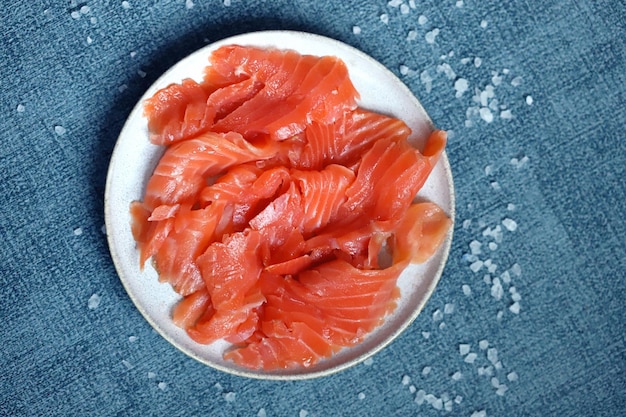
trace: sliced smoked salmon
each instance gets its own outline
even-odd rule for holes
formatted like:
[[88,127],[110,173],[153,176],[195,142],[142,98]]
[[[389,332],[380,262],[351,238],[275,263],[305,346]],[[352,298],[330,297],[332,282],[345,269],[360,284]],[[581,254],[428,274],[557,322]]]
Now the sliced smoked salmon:
[[148,181],[142,201],[131,202],[131,230],[137,245],[141,267],[150,258],[162,282],[167,282],[182,298],[172,311],[172,320],[197,343],[209,344],[222,339],[232,344],[223,356],[244,368],[270,370],[312,366],[346,347],[354,346],[380,325],[395,308],[399,293],[397,279],[408,264],[425,262],[438,250],[453,222],[436,203],[414,201],[446,147],[446,132],[437,130],[421,140],[422,150],[410,145],[411,130],[402,120],[357,107],[358,96],[345,64],[336,57],[303,55],[294,51],[229,45],[214,50],[201,81],[186,80],[163,88],[144,103],[151,142],[167,147]]

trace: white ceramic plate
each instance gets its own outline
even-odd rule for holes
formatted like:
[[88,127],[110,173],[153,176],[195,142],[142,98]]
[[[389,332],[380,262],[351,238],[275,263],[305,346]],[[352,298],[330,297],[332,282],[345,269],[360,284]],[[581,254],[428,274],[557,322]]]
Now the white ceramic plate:
[[[227,344],[218,342],[208,346],[197,344],[182,330],[173,324],[170,315],[171,310],[180,298],[169,285],[159,283],[156,271],[148,264],[143,271],[139,269],[138,255],[130,228],[129,204],[135,200],[141,200],[148,179],[164,149],[148,142],[147,119],[143,115],[143,102],[161,88],[185,78],[201,80],[211,52],[220,46],[234,44],[292,49],[304,54],[339,56],[347,64],[353,83],[361,95],[360,106],[394,116],[405,121],[413,130],[412,140],[419,146],[419,140],[432,130],[432,123],[421,105],[408,88],[387,69],[367,55],[341,42],[312,34],[286,31],[266,31],[246,34],[225,39],[205,47],[179,62],[155,82],[146,92],[131,113],[119,137],[110,162],[105,195],[105,220],[111,254],[121,280],[132,301],[151,325],[172,344],[188,355],[212,367],[242,376],[267,379],[302,379],[324,376],[356,364],[382,349],[407,328],[420,312],[440,279],[451,244],[452,228],[440,250],[426,264],[408,267],[398,280],[402,296],[394,313],[386,318],[385,323],[366,338],[363,342],[309,368],[268,373],[243,369],[221,358]],[[454,219],[454,196],[452,176],[445,152],[418,196],[437,203]]]

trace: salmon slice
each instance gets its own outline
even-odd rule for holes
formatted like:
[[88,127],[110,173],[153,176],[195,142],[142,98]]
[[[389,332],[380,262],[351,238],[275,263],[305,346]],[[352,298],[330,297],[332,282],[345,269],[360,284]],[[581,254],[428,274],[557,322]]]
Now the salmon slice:
[[186,296],[180,301],[177,303],[172,312],[172,319],[175,325],[181,328],[186,329],[193,326],[209,309],[212,309],[210,297],[205,288],[203,288]]
[[205,184],[207,178],[222,173],[231,166],[243,163],[270,158],[275,155],[275,150],[271,146],[257,147],[248,142],[236,133],[221,134],[212,132],[206,132],[195,138],[178,143],[168,148],[158,164],[146,187],[144,203],[148,208],[155,208],[163,204],[170,205],[193,202]]
[[148,127],[151,142],[157,145],[168,145],[192,137],[205,131],[213,124],[215,114],[212,108],[207,107],[208,94],[204,87],[193,80],[186,79],[180,84],[172,84],[158,91],[144,103],[144,114],[148,120]]
[[452,225],[452,221],[438,205],[430,202],[414,203],[409,209],[397,228],[393,253],[395,262],[402,262],[407,260],[412,263],[422,263],[428,260],[436,251],[444,241],[448,231]]
[[176,217],[174,230],[170,232],[154,255],[153,259],[161,282],[167,282],[171,284],[175,291],[184,296],[204,288],[204,281],[196,260],[215,239],[215,230],[222,214],[224,204],[215,204],[199,210],[190,210],[181,213]]
[[139,252],[139,263],[141,268],[143,268],[147,260],[157,252],[174,227],[174,219],[168,218],[161,221],[150,221],[151,213],[149,209],[141,202],[133,201],[130,206],[131,224],[131,230]]

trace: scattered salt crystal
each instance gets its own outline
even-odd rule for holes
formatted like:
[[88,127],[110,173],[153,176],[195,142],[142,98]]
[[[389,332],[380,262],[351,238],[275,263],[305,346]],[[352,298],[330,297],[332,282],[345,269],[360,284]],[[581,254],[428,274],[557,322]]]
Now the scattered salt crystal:
[[[489,273],[493,273],[492,274],[496,272],[498,265],[496,264],[490,264],[487,269]],[[496,243],[492,242],[490,243],[494,243],[494,244]]]
[[145,78],[147,74],[147,73],[142,70],[138,69],[140,70],[137,70],[137,74],[142,78]]
[[227,7],[231,6],[231,0],[224,0],[223,3],[225,7]]
[[457,381],[461,379],[462,377],[462,373],[460,371],[456,371],[451,377],[453,380]]
[[357,397],[358,397],[359,400],[363,400],[365,398],[365,394],[362,392],[360,392]]
[[409,5],[411,9],[416,9],[416,5],[415,0],[409,0]]
[[500,385],[499,381],[497,377],[492,377],[490,381],[491,381],[491,385],[495,388],[498,388]]
[[511,80],[511,85],[515,87],[520,86],[522,82],[522,79],[519,75]]
[[422,337],[423,335],[424,339],[429,339],[430,335],[430,332],[428,332],[424,331],[423,333],[422,331]]
[[62,126],[58,125],[54,127],[54,130],[57,135],[61,136],[65,134],[67,130]]
[[477,260],[470,265],[470,269],[475,273],[479,271],[482,267],[483,265],[483,261]]
[[507,206],[507,210],[512,211],[514,211],[516,207],[514,204],[510,203]]
[[485,175],[491,175],[493,172],[493,167],[490,165],[486,165],[484,169]]
[[487,414],[485,410],[479,410],[481,411],[476,411],[472,413],[470,417],[487,417]]
[[264,408],[260,408],[257,413],[257,417],[267,417],[267,414]]
[[512,232],[516,230],[517,228],[517,223],[513,220],[509,218],[506,218],[502,220],[502,222],[503,226],[508,230]]
[[517,302],[521,301],[522,296],[518,293],[516,292],[511,295],[511,297],[512,301]]
[[228,402],[234,402],[236,398],[236,393],[232,392],[226,392],[228,393],[224,393],[223,396],[224,400]]
[[407,75],[409,72],[409,68],[405,65],[400,65],[399,70],[402,75]]
[[405,15],[408,14],[409,14],[410,10],[408,5],[404,4],[403,3],[400,7],[401,14]]
[[487,274],[486,273],[483,277],[483,280],[487,285],[491,285],[492,281],[491,279],[491,275]]
[[101,227],[100,232],[101,230],[101,233],[106,235],[106,226],[104,223]]
[[421,389],[417,391],[414,401],[419,405],[423,404],[424,400],[425,402],[426,392],[423,390]]
[[508,388],[505,384],[500,384],[496,390],[496,394],[500,396],[503,396],[508,389]]
[[391,0],[388,2],[388,6],[396,8],[400,6],[403,2],[403,0]]
[[90,21],[92,24],[96,24],[97,23],[97,19],[96,17],[92,17],[91,16]]
[[448,400],[444,402],[444,409],[447,411],[452,411],[453,407],[453,402],[452,400]]
[[418,24],[423,26],[424,25],[428,22],[428,18],[426,16],[422,15],[421,14],[418,18]]
[[81,5],[80,12],[83,14],[88,14],[90,10],[90,7],[87,5],[83,5],[82,7]]
[[437,398],[432,404],[433,408],[434,408],[438,410],[442,410],[443,408],[443,401],[441,398]]
[[192,0],[186,0],[185,5],[187,9],[190,9],[194,7],[194,4]]
[[470,286],[466,284],[465,283],[462,287],[463,294],[466,296],[470,296],[472,292]]
[[135,51],[131,51],[129,55],[130,55],[131,58],[134,58],[137,54],[137,52]]
[[462,402],[463,398],[462,396],[458,395],[457,395],[454,400],[454,401],[456,404],[460,404]]
[[513,274],[517,276],[520,276],[521,274],[521,268],[519,264],[515,263],[515,265],[514,263],[510,269]]
[[133,365],[127,360],[122,360],[122,364],[129,370],[133,368]]
[[463,261],[471,263],[474,262],[478,260],[478,258],[476,255],[468,254],[470,253],[465,253],[462,257]]
[[493,265],[493,263],[491,259],[489,258],[484,261],[484,266],[487,267],[491,267],[489,266]]
[[223,391],[223,386],[218,382],[217,381],[214,385],[214,387],[221,391],[222,389]]
[[460,8],[463,7],[464,3],[463,0],[457,0],[456,3],[456,7]]
[[433,44],[435,43],[435,39],[438,35],[440,32],[441,31],[437,28],[434,28],[433,30],[426,33],[425,38],[426,42],[429,44]]
[[503,362],[499,361],[494,364],[494,368],[497,370],[501,370],[503,367],[502,363]]
[[503,119],[512,119],[512,114],[511,110],[504,110],[500,112],[500,117]]
[[157,385],[160,390],[165,391],[167,388],[167,383],[163,382],[159,382]]
[[497,243],[493,242],[490,242],[488,245],[488,246],[491,251],[495,251],[496,250],[498,246]]
[[510,311],[514,314],[519,314],[520,310],[520,306],[519,302],[514,302],[509,308]]
[[498,182],[496,181],[492,181],[490,184],[493,189],[497,191],[501,190],[501,188]]
[[83,231],[81,227],[78,227],[73,230],[73,234],[76,236],[79,236],[83,234]]
[[99,307],[101,301],[101,297],[97,294],[94,294],[89,298],[88,303],[88,308],[91,310],[93,310]]
[[424,398],[427,403],[432,405],[437,399],[437,398],[435,395],[431,394],[426,394],[426,396]]
[[483,340],[479,341],[479,348],[482,350],[484,350],[488,348],[489,344],[487,340]]
[[380,19],[384,24],[388,24],[389,20],[389,18],[388,14],[384,13],[380,15]]
[[123,84],[118,87],[118,90],[120,93],[126,90],[129,87],[125,84]]
[[436,309],[433,313],[432,315],[433,321],[439,321],[443,319],[443,313],[438,309]]
[[483,367],[478,367],[477,369],[477,373],[479,376],[483,376],[485,373],[485,368]]
[[474,240],[469,243],[469,246],[471,254],[476,255],[480,254],[482,253],[481,249],[482,243],[476,240]]
[[471,219],[467,219],[463,221],[462,226],[465,229],[469,228],[472,222]]
[[502,319],[503,315],[503,311],[498,311],[498,313],[496,315],[496,320],[500,321]]
[[496,348],[489,348],[487,351],[487,359],[493,364],[495,364],[498,360],[498,352]]
[[427,70],[425,70],[420,73],[420,80],[422,84],[424,84],[427,93],[429,93],[432,89],[432,82],[433,80]]
[[518,374],[514,371],[511,372],[507,374],[507,379],[511,382],[517,381],[518,379]]
[[301,409],[299,413],[299,417],[307,417],[308,415],[309,414],[307,410]]
[[373,358],[370,357],[370,358],[365,359],[363,363],[363,364],[367,366],[371,366],[373,363]]
[[425,366],[422,370],[422,375],[426,376],[427,375],[431,372],[432,368],[429,366]]
[[123,8],[127,10],[130,9],[130,3],[127,1],[122,1],[121,5],[122,5]]
[[361,33],[361,28],[358,26],[353,26],[352,30],[353,34],[358,35]]
[[448,79],[452,80],[456,78],[456,74],[452,68],[448,63],[444,63],[437,66],[437,72],[440,73],[444,73]]
[[79,11],[72,11],[70,14],[73,19],[79,19],[81,15],[80,15]]
[[482,59],[479,57],[475,57],[474,60],[474,64],[476,68],[480,67],[482,63]]
[[410,376],[406,375],[405,374],[402,378],[402,382],[401,380],[402,385],[407,385],[409,384],[411,380]]
[[413,394],[414,392],[415,394],[416,389],[417,388],[413,385],[410,385],[409,388],[409,392]]
[[153,372],[147,372],[147,375],[148,379],[152,379],[156,377],[156,374]]
[[472,364],[476,360],[477,356],[477,354],[473,352],[467,354],[464,359],[464,362]]
[[508,271],[504,271],[500,276],[500,277],[504,283],[508,284],[511,282],[511,278],[509,273]]
[[19,111],[20,113],[25,111],[25,106],[21,104],[18,104],[16,109],[18,113]]
[[417,37],[417,31],[413,30],[410,30],[408,33],[407,37],[407,41],[412,41],[416,39]]
[[467,80],[463,78],[459,78],[455,81],[454,86],[454,88],[456,92],[455,95],[458,98],[462,97],[464,93],[468,90],[469,84]]
[[484,29],[485,28],[488,26],[488,22],[486,20],[482,20],[480,23],[480,27]]
[[439,329],[443,330],[446,326],[445,322],[441,322],[439,325]]
[[89,36],[87,36],[86,40],[87,44],[91,44],[93,41],[93,39]]
[[525,100],[527,104],[527,105],[531,105],[533,104],[533,100],[532,96],[528,95]]
[[480,110],[480,116],[486,123],[490,123],[492,122],[494,118],[492,113],[490,109],[487,107],[481,107]]
[[454,304],[448,303],[444,305],[444,314],[451,314],[454,312],[455,308]]
[[470,351],[470,345],[468,344],[460,344],[459,347],[459,351],[460,355],[464,355],[463,356],[469,353]]
[[136,336],[132,335],[128,337],[129,342],[133,343],[137,341],[138,338]]

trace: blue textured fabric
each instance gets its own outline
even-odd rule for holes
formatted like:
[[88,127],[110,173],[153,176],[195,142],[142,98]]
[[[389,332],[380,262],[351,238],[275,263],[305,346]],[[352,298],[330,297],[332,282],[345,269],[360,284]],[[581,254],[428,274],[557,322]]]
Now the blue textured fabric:
[[[0,114],[0,319],[0,414],[22,416],[203,415],[266,416],[440,416],[617,416],[626,408],[626,192],[624,184],[626,160],[626,8],[623,1],[548,0],[544,1],[299,1],[198,0],[190,1],[32,1],[5,3],[0,9]],[[332,37],[363,50],[395,72],[420,99],[437,126],[452,131],[448,148],[457,194],[457,214],[452,251],[440,284],[421,315],[403,335],[367,363],[322,379],[299,382],[264,382],[224,374],[187,357],[150,328],[126,294],[113,265],[102,229],[104,184],[110,155],[125,118],[146,88],[174,63],[207,43],[238,33],[266,29],[302,30]],[[93,294],[101,297],[97,309],[87,308]],[[468,343],[469,355],[459,352]]]

